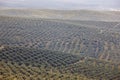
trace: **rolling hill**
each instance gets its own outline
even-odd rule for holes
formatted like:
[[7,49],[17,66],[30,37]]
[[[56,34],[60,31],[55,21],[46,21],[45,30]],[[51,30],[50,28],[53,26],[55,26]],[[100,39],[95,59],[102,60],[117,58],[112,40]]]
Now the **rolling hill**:
[[[70,21],[64,21],[44,19],[30,19],[15,17],[0,17],[1,22],[0,23],[0,32],[1,34],[0,39],[0,43],[1,45],[18,46],[31,48],[50,49],[48,50],[59,51],[77,55],[82,54],[82,55],[92,57],[97,59],[101,59],[112,62],[119,63],[120,63],[120,52],[119,54],[120,48],[120,36],[119,32],[118,32],[113,29],[112,28],[112,31],[107,30],[111,28],[108,27],[112,27],[119,23],[117,22],[95,22],[91,21],[89,22],[85,21],[81,21],[81,24],[75,24],[76,22],[71,23]],[[91,26],[95,26],[96,24],[96,27],[91,27]],[[102,25],[107,27],[101,27]]]
[[52,10],[48,9],[19,9],[5,8],[1,8],[0,11],[0,15],[5,16],[14,16],[25,17],[30,18],[28,17],[36,18],[40,18],[51,19],[55,19],[70,20],[85,20],[100,21],[120,21],[120,11],[106,11],[102,10],[104,11],[89,10],[54,10],[50,9]]
[[119,80],[120,78],[120,22],[120,11],[102,11],[82,10],[72,10],[68,11],[62,10],[48,10],[46,9],[40,10],[18,9],[0,9],[0,79],[11,80],[67,80]]

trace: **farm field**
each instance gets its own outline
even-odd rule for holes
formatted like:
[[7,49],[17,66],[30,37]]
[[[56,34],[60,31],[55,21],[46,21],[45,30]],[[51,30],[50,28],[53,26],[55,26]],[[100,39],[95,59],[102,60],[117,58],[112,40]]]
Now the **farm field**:
[[[120,20],[119,16],[120,12],[115,11],[107,12],[91,11],[87,11],[83,10],[74,12],[70,11],[36,10],[28,10],[28,13],[26,10],[8,9],[1,9],[0,12],[0,80],[120,80]],[[89,12],[82,16],[84,12]],[[68,15],[66,14],[71,14],[74,16]],[[89,16],[93,14],[95,16]],[[25,15],[28,14],[30,15]]]
[[107,80],[111,80],[116,79],[114,80],[119,80],[120,76],[119,77],[120,72],[118,66],[118,65],[111,63],[94,59],[90,58],[86,58],[82,56],[78,56],[64,53],[47,50],[35,49],[26,48],[14,47],[6,47],[0,51],[0,64],[1,70],[0,68],[1,78],[9,80],[13,79],[24,80],[36,79],[40,80],[44,79],[45,80],[53,79],[62,80],[70,80],[68,79],[75,80],[101,80],[99,79]]

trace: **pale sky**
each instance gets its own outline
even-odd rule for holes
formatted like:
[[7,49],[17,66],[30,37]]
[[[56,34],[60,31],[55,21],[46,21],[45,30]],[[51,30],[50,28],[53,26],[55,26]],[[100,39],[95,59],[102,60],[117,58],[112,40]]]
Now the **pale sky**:
[[46,9],[44,8],[49,9],[120,9],[120,0],[0,0],[0,7],[8,7],[23,8],[42,8]]

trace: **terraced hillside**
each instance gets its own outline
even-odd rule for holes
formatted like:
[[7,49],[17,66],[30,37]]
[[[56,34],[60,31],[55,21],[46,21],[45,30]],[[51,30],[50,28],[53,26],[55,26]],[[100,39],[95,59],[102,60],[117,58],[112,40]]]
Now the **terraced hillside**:
[[99,79],[106,80],[119,80],[120,78],[119,73],[120,75],[120,72],[118,66],[118,65],[107,62],[97,60],[81,56],[77,56],[69,54],[47,50],[36,49],[17,47],[4,47],[4,48],[0,50],[0,79],[9,80],[15,80],[13,79],[22,80],[50,80],[48,79],[59,80],[101,80]]
[[[59,20],[58,21],[46,19],[34,19],[30,18],[30,19],[25,18],[13,17],[2,17],[1,15],[0,20],[0,44],[3,45],[16,46],[32,48],[43,49],[47,49],[55,51],[59,51],[63,52],[70,53],[77,55],[81,54],[85,56],[93,57],[94,58],[108,61],[118,63],[120,63],[120,36],[119,32],[111,31],[107,31],[107,28],[115,26],[119,22],[92,22],[80,21],[82,25],[75,24],[75,22],[71,23],[68,21],[64,22]],[[93,27],[88,27],[90,23],[97,26],[95,28]],[[102,26],[106,26],[103,32],[103,29],[97,27]],[[85,24],[86,22],[86,25],[83,25]]]

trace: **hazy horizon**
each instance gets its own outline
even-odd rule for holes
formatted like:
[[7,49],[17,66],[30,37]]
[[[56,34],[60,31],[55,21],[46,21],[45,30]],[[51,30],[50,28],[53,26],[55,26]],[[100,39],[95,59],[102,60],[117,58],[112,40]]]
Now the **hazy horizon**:
[[90,0],[92,1],[88,0],[45,0],[47,1],[39,0],[0,0],[0,5],[1,9],[2,7],[17,8],[28,8],[43,9],[90,9],[105,10],[103,9],[108,10],[113,10],[115,9],[120,10],[120,6],[119,3],[120,5],[120,0]]

